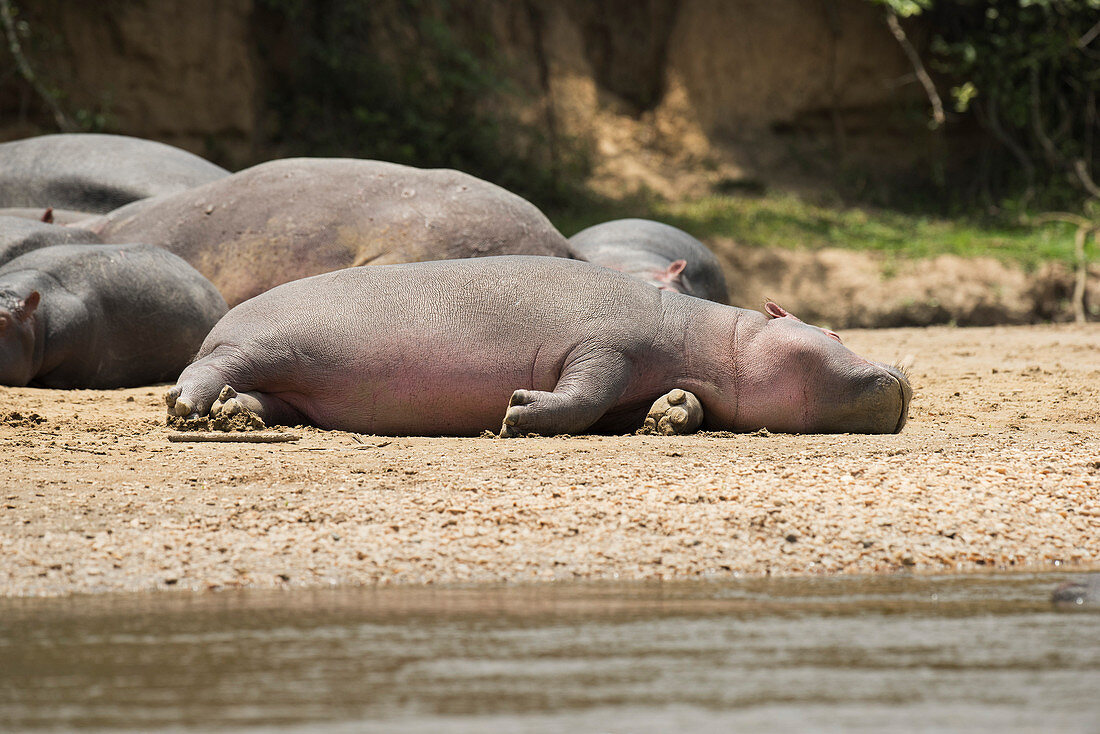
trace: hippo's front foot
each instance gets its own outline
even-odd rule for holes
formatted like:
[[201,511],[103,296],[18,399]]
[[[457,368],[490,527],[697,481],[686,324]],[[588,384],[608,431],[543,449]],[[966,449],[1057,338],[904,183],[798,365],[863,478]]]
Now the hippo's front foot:
[[499,436],[505,438],[533,434],[548,436],[581,432],[591,424],[602,410],[570,396],[553,392],[525,390],[515,390],[510,398]]
[[642,428],[637,432],[641,434],[680,435],[691,433],[698,429],[703,419],[703,411],[701,403],[693,393],[680,389],[673,389],[655,402],[649,411]]
[[515,390],[512,395],[498,436],[502,438],[510,438],[522,435],[522,431],[517,426],[523,422],[523,408],[533,402],[533,397],[528,390]]

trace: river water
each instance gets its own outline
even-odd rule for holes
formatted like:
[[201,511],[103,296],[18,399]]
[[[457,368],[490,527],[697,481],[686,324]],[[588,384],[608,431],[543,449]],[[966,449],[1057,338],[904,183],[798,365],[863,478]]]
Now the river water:
[[766,579],[662,584],[558,584],[502,587],[350,589],[84,596],[55,599],[0,599],[0,731],[51,730],[346,732],[989,732],[1100,732],[1100,611],[1055,609],[1049,595],[1066,574],[984,576]]

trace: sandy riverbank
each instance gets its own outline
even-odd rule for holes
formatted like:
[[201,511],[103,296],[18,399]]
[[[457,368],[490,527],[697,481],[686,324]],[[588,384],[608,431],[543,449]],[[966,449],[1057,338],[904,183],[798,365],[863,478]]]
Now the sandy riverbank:
[[0,388],[0,595],[28,595],[156,589],[523,581],[562,579],[670,579],[747,574],[942,572],[1065,565],[1100,568],[1100,325],[963,329],[941,328],[845,332],[845,339],[858,353],[888,361],[912,353],[915,394],[908,426],[900,436],[571,437],[516,440],[389,438],[305,429],[299,442],[282,444],[169,444],[160,387],[100,392]]

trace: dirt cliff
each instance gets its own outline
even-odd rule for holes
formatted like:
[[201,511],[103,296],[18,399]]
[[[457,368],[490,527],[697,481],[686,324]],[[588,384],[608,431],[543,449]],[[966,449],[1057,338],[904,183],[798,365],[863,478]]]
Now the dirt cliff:
[[[481,1],[488,11],[468,14],[469,24],[491,15],[490,27],[464,30],[489,35],[518,94],[524,116],[549,136],[583,141],[594,154],[596,186],[610,194],[643,187],[672,196],[731,177],[756,176],[788,152],[791,131],[825,133],[834,143],[852,137],[881,137],[883,125],[917,90],[904,82],[910,69],[875,7],[862,0],[658,0]],[[275,50],[258,51],[257,37],[271,21],[270,3],[251,0],[150,0],[146,2],[39,0],[19,4],[26,34],[24,50],[81,125],[104,125],[110,131],[163,140],[236,168],[263,159],[268,69],[286,62]],[[0,140],[21,137],[53,123],[22,82],[13,74],[0,83]],[[380,4],[390,28],[409,22],[401,2]],[[386,33],[363,39],[364,51],[386,58]]]

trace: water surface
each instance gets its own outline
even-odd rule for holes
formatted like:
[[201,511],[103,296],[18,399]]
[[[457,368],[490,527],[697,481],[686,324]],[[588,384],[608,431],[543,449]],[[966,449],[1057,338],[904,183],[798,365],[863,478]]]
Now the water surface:
[[1100,612],[1055,610],[1049,594],[1067,575],[1012,575],[994,576],[821,578],[663,584],[561,584],[484,588],[401,588],[83,596],[55,599],[0,599],[0,730],[231,730],[353,732],[586,732],[745,731],[900,732],[905,731],[1100,732]]

